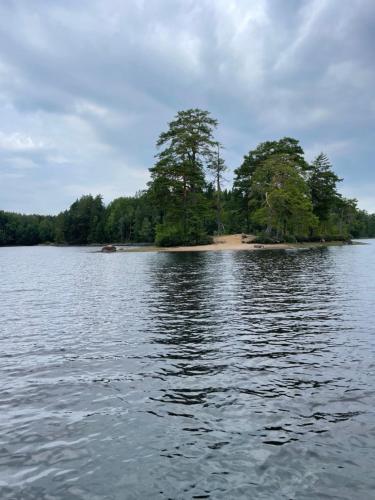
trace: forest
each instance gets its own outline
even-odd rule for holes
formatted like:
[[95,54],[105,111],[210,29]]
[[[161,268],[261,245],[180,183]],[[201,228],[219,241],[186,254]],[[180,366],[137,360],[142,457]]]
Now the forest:
[[214,137],[218,123],[207,110],[189,109],[178,113],[158,139],[154,165],[150,169],[150,180],[145,189],[132,196],[120,197],[105,205],[101,196],[85,195],[78,199],[66,210],[54,216],[29,215],[0,211],[0,245],[33,245],[45,243],[81,245],[99,243],[154,243],[159,246],[193,245],[209,243],[214,235],[238,233],[255,234],[261,243],[331,240],[347,240],[352,238],[375,237],[375,215],[358,208],[357,200],[346,198],[339,193],[339,184],[342,180],[337,176],[327,156],[321,152],[310,164],[306,161],[303,149],[297,139],[286,137],[276,140],[262,142],[244,156],[242,164],[235,169],[231,188],[227,177],[230,170],[222,157],[223,145]]

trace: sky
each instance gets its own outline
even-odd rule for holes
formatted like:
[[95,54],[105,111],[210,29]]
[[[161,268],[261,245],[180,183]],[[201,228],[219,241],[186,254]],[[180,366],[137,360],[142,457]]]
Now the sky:
[[[243,156],[260,142],[290,136],[299,139],[309,161],[322,151],[328,155],[338,175],[344,178],[339,190],[346,196],[358,198],[359,207],[375,213],[375,174],[373,149],[375,142],[375,0],[125,0],[1,0],[0,5],[0,209],[25,213],[57,214],[83,194],[102,194],[106,203],[119,196],[130,195],[145,187],[149,177],[147,169],[153,165],[157,138],[179,110],[196,107],[208,110],[219,122],[217,137],[225,146],[224,155],[231,172],[241,164]],[[229,172],[227,186],[231,185],[232,176]]]

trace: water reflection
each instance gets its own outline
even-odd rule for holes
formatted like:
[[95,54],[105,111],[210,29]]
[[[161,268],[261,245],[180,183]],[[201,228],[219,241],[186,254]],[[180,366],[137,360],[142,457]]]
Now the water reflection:
[[[347,364],[337,357],[338,346],[344,347],[353,325],[343,324],[340,310],[335,307],[339,291],[332,268],[332,255],[327,249],[292,253],[280,252],[201,254],[171,254],[150,274],[154,288],[160,291],[150,302],[152,314],[152,333],[150,341],[164,348],[153,356],[166,383],[153,403],[158,404],[158,415],[179,416],[178,444],[164,453],[170,458],[177,452],[186,459],[196,455],[197,449],[206,450],[216,474],[238,476],[238,468],[250,467],[251,471],[248,481],[266,494],[264,478],[258,475],[260,468],[276,467],[276,454],[267,447],[288,446],[285,456],[278,453],[277,460],[290,460],[296,467],[301,450],[313,448],[318,457],[322,437],[334,447],[340,429],[332,430],[330,425],[361,416],[362,408],[352,409],[359,400],[352,400],[352,408],[348,408],[346,399],[340,400],[347,387]],[[222,466],[222,454],[211,450],[221,450],[228,446],[236,456],[243,456],[244,462]],[[268,457],[264,464],[251,469],[252,455]],[[332,404],[333,393],[338,404]],[[194,405],[192,411],[185,408]]]
[[369,305],[375,292],[374,246],[292,252],[239,252],[102,255],[76,249],[24,249],[24,262],[19,266],[13,254],[0,254],[5,263],[0,285],[7,292],[3,297],[2,312],[6,326],[0,338],[2,416],[0,420],[0,490],[2,498],[256,498],[370,498],[375,485],[374,426],[375,380],[373,358],[375,353],[374,310]]

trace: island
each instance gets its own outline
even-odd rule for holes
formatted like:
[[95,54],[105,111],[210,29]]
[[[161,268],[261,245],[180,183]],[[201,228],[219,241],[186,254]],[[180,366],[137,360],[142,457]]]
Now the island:
[[[149,168],[150,179],[145,189],[134,196],[122,196],[105,205],[101,195],[85,195],[78,199],[66,210],[56,215],[29,215],[0,211],[0,246],[13,245],[60,244],[67,245],[114,244],[141,244],[180,251],[188,250],[249,249],[261,249],[263,244],[270,248],[280,248],[284,245],[330,242],[345,242],[353,238],[375,237],[375,216],[357,207],[357,200],[345,198],[337,188],[342,179],[335,173],[328,157],[323,152],[309,162],[298,139],[288,137],[262,142],[245,154],[241,165],[230,168],[223,159],[223,145],[214,137],[219,122],[207,111],[195,108],[179,112],[160,135],[156,144],[156,162]],[[247,244],[240,241],[240,234],[254,235]],[[234,175],[232,185],[228,180],[231,170]],[[115,248],[109,247],[103,253],[112,253]]]

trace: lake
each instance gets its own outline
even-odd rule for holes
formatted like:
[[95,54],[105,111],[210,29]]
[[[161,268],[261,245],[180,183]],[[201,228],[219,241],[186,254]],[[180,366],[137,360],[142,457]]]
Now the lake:
[[28,247],[0,248],[0,407],[0,499],[188,499],[197,498],[230,499],[373,499],[375,488],[375,240],[366,245],[288,251],[100,254],[89,248]]

